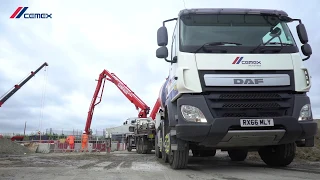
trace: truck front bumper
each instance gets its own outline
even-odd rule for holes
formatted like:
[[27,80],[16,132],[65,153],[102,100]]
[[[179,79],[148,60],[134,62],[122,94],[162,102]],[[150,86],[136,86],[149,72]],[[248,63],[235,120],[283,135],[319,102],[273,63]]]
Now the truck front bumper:
[[[262,119],[265,117],[236,117],[214,118],[203,95],[193,95],[191,96],[185,96],[178,99],[178,122],[176,125],[176,130],[177,138],[187,141],[198,143],[201,145],[215,147],[228,147],[251,146],[259,146],[283,144],[294,142],[304,139],[312,139],[317,132],[317,122],[312,120],[306,121],[298,121],[297,113],[293,112],[293,116],[272,117],[274,123],[274,127],[256,127],[242,128],[240,125],[240,119],[256,119],[254,118]],[[184,119],[181,113],[180,108],[181,105],[190,105],[199,108],[203,113],[207,119],[207,123],[201,123],[189,122]],[[309,97],[295,97],[294,110],[299,109],[299,113],[302,106],[307,102],[309,102]]]

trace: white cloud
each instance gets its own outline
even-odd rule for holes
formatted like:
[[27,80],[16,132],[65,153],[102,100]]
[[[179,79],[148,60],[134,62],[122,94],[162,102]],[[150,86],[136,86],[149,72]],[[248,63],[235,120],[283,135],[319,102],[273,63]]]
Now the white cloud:
[[[84,1],[33,1],[13,3],[5,10],[4,17],[0,18],[0,27],[7,27],[0,30],[0,74],[6,80],[0,86],[3,91],[11,87],[30,72],[46,61],[49,63],[48,72],[47,92],[42,128],[69,129],[83,129],[89,106],[96,84],[96,80],[103,69],[113,72],[152,108],[158,96],[159,89],[167,76],[169,63],[155,57],[156,45],[156,33],[163,20],[176,17],[180,9],[184,8],[183,0],[173,1],[169,0],[157,1],[138,0],[134,1],[96,1],[92,2]],[[137,112],[134,107],[111,82],[107,81],[102,102],[96,108],[91,128],[100,130],[111,125],[120,125],[125,118],[136,116]],[[307,14],[308,10],[295,11],[302,6],[312,5],[312,3],[290,3],[290,1],[270,1],[266,3],[257,4],[252,1],[219,1],[217,7],[217,1],[203,0],[185,0],[186,8],[206,7],[274,8],[284,10],[296,17],[300,17],[310,23],[306,23],[307,29],[313,32],[312,37],[318,37],[309,41],[319,42],[319,35],[314,32],[317,28],[314,23],[312,15]],[[7,114],[15,107],[19,113],[19,108],[26,108],[25,100],[34,99],[31,116],[25,118],[37,128],[40,111],[41,96],[43,85],[43,72],[41,72],[1,107],[1,111]],[[7,19],[18,5],[29,5],[29,12],[45,12],[52,13],[53,19],[41,20]],[[175,24],[170,22],[167,26],[170,35]],[[16,121],[15,116],[5,115],[6,120]],[[318,96],[315,89],[312,96]],[[310,61],[310,67],[315,62]],[[319,16],[315,11],[314,16]],[[318,112],[314,112],[319,116]]]

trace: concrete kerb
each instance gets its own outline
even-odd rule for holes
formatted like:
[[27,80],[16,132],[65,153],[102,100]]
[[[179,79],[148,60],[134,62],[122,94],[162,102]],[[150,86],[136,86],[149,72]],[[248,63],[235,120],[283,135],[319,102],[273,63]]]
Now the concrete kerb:
[[53,152],[54,144],[48,143],[40,143],[39,142],[38,147],[36,151],[38,153],[48,153]]

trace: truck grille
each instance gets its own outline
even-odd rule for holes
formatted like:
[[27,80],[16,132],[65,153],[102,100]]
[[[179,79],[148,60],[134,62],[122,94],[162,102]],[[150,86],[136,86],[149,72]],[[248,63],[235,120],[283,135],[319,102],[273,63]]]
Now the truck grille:
[[262,92],[234,92],[224,93],[215,92],[205,96],[208,104],[211,109],[212,113],[214,117],[271,117],[288,116],[292,114],[293,95],[286,93]]
[[221,94],[219,95],[219,99],[277,99],[281,99],[281,96],[279,94],[273,93],[229,93],[227,94]]
[[222,108],[277,108],[281,106],[277,103],[253,103],[249,102],[251,103],[227,103],[223,104]]

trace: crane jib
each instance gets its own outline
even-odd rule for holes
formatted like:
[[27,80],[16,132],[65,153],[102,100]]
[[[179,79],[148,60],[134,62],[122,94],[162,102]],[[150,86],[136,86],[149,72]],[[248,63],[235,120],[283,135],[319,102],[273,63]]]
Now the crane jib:
[[14,88],[13,88],[3,95],[0,99],[0,107],[14,94],[26,83],[33,77],[34,77],[34,75],[38,73],[43,67],[48,66],[48,63],[47,62],[43,63],[36,71],[31,71],[30,75],[26,78],[20,82],[21,83],[15,85]]

